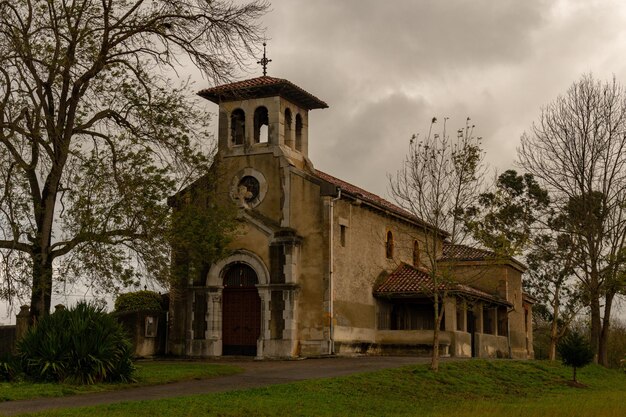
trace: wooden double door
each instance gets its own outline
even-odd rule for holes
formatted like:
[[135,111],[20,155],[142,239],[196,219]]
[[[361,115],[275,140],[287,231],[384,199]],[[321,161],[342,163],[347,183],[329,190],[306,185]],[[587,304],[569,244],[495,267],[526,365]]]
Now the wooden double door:
[[257,342],[261,333],[261,302],[256,285],[258,281],[256,274],[250,266],[242,263],[237,263],[230,266],[224,276],[224,287],[222,295],[222,345],[223,355],[238,355],[255,356],[257,352]]

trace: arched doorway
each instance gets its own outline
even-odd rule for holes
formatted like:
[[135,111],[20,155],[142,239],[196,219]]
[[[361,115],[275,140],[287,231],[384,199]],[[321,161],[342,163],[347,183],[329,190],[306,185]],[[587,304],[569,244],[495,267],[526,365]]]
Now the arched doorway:
[[261,301],[256,286],[258,280],[255,271],[245,263],[234,263],[227,267],[223,280],[222,305],[222,355],[246,355],[255,356],[257,352],[257,341],[261,333]]

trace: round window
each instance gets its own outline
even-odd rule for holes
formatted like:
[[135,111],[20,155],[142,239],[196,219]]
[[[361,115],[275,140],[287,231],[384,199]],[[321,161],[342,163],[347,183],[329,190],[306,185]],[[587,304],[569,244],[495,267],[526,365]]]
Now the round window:
[[249,203],[256,199],[259,195],[260,189],[260,185],[258,180],[254,177],[249,175],[241,178],[238,185],[240,190],[244,190],[242,189],[245,188],[245,193],[243,196],[246,203]]

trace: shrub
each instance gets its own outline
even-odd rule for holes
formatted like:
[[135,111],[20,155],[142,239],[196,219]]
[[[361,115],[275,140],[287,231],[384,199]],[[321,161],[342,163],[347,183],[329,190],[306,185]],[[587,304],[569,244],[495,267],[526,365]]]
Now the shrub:
[[14,357],[10,355],[5,355],[7,356],[0,357],[0,382],[8,382],[16,380],[21,372],[19,361]]
[[134,369],[132,362],[132,348],[121,325],[101,307],[79,302],[73,309],[60,310],[39,320],[35,326],[31,327],[18,343],[18,353],[27,376],[39,381],[60,381],[88,384],[100,382],[131,382]]
[[115,302],[115,312],[140,311],[163,311],[162,296],[158,292],[144,290],[144,291],[131,292],[119,295]]
[[576,372],[577,368],[583,367],[592,361],[594,354],[589,344],[580,333],[572,332],[562,339],[560,343],[557,346],[557,350],[561,358],[564,365],[571,366],[573,367],[573,381],[577,383],[576,376]]

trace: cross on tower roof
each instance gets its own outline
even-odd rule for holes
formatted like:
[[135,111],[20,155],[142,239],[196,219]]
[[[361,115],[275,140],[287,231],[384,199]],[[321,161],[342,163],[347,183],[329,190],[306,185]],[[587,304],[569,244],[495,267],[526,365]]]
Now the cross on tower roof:
[[259,61],[257,61],[257,63],[262,65],[263,71],[263,76],[266,76],[267,74],[267,64],[270,62],[272,62],[272,60],[267,58],[266,55],[266,42],[264,42],[263,45],[264,49],[263,58]]

